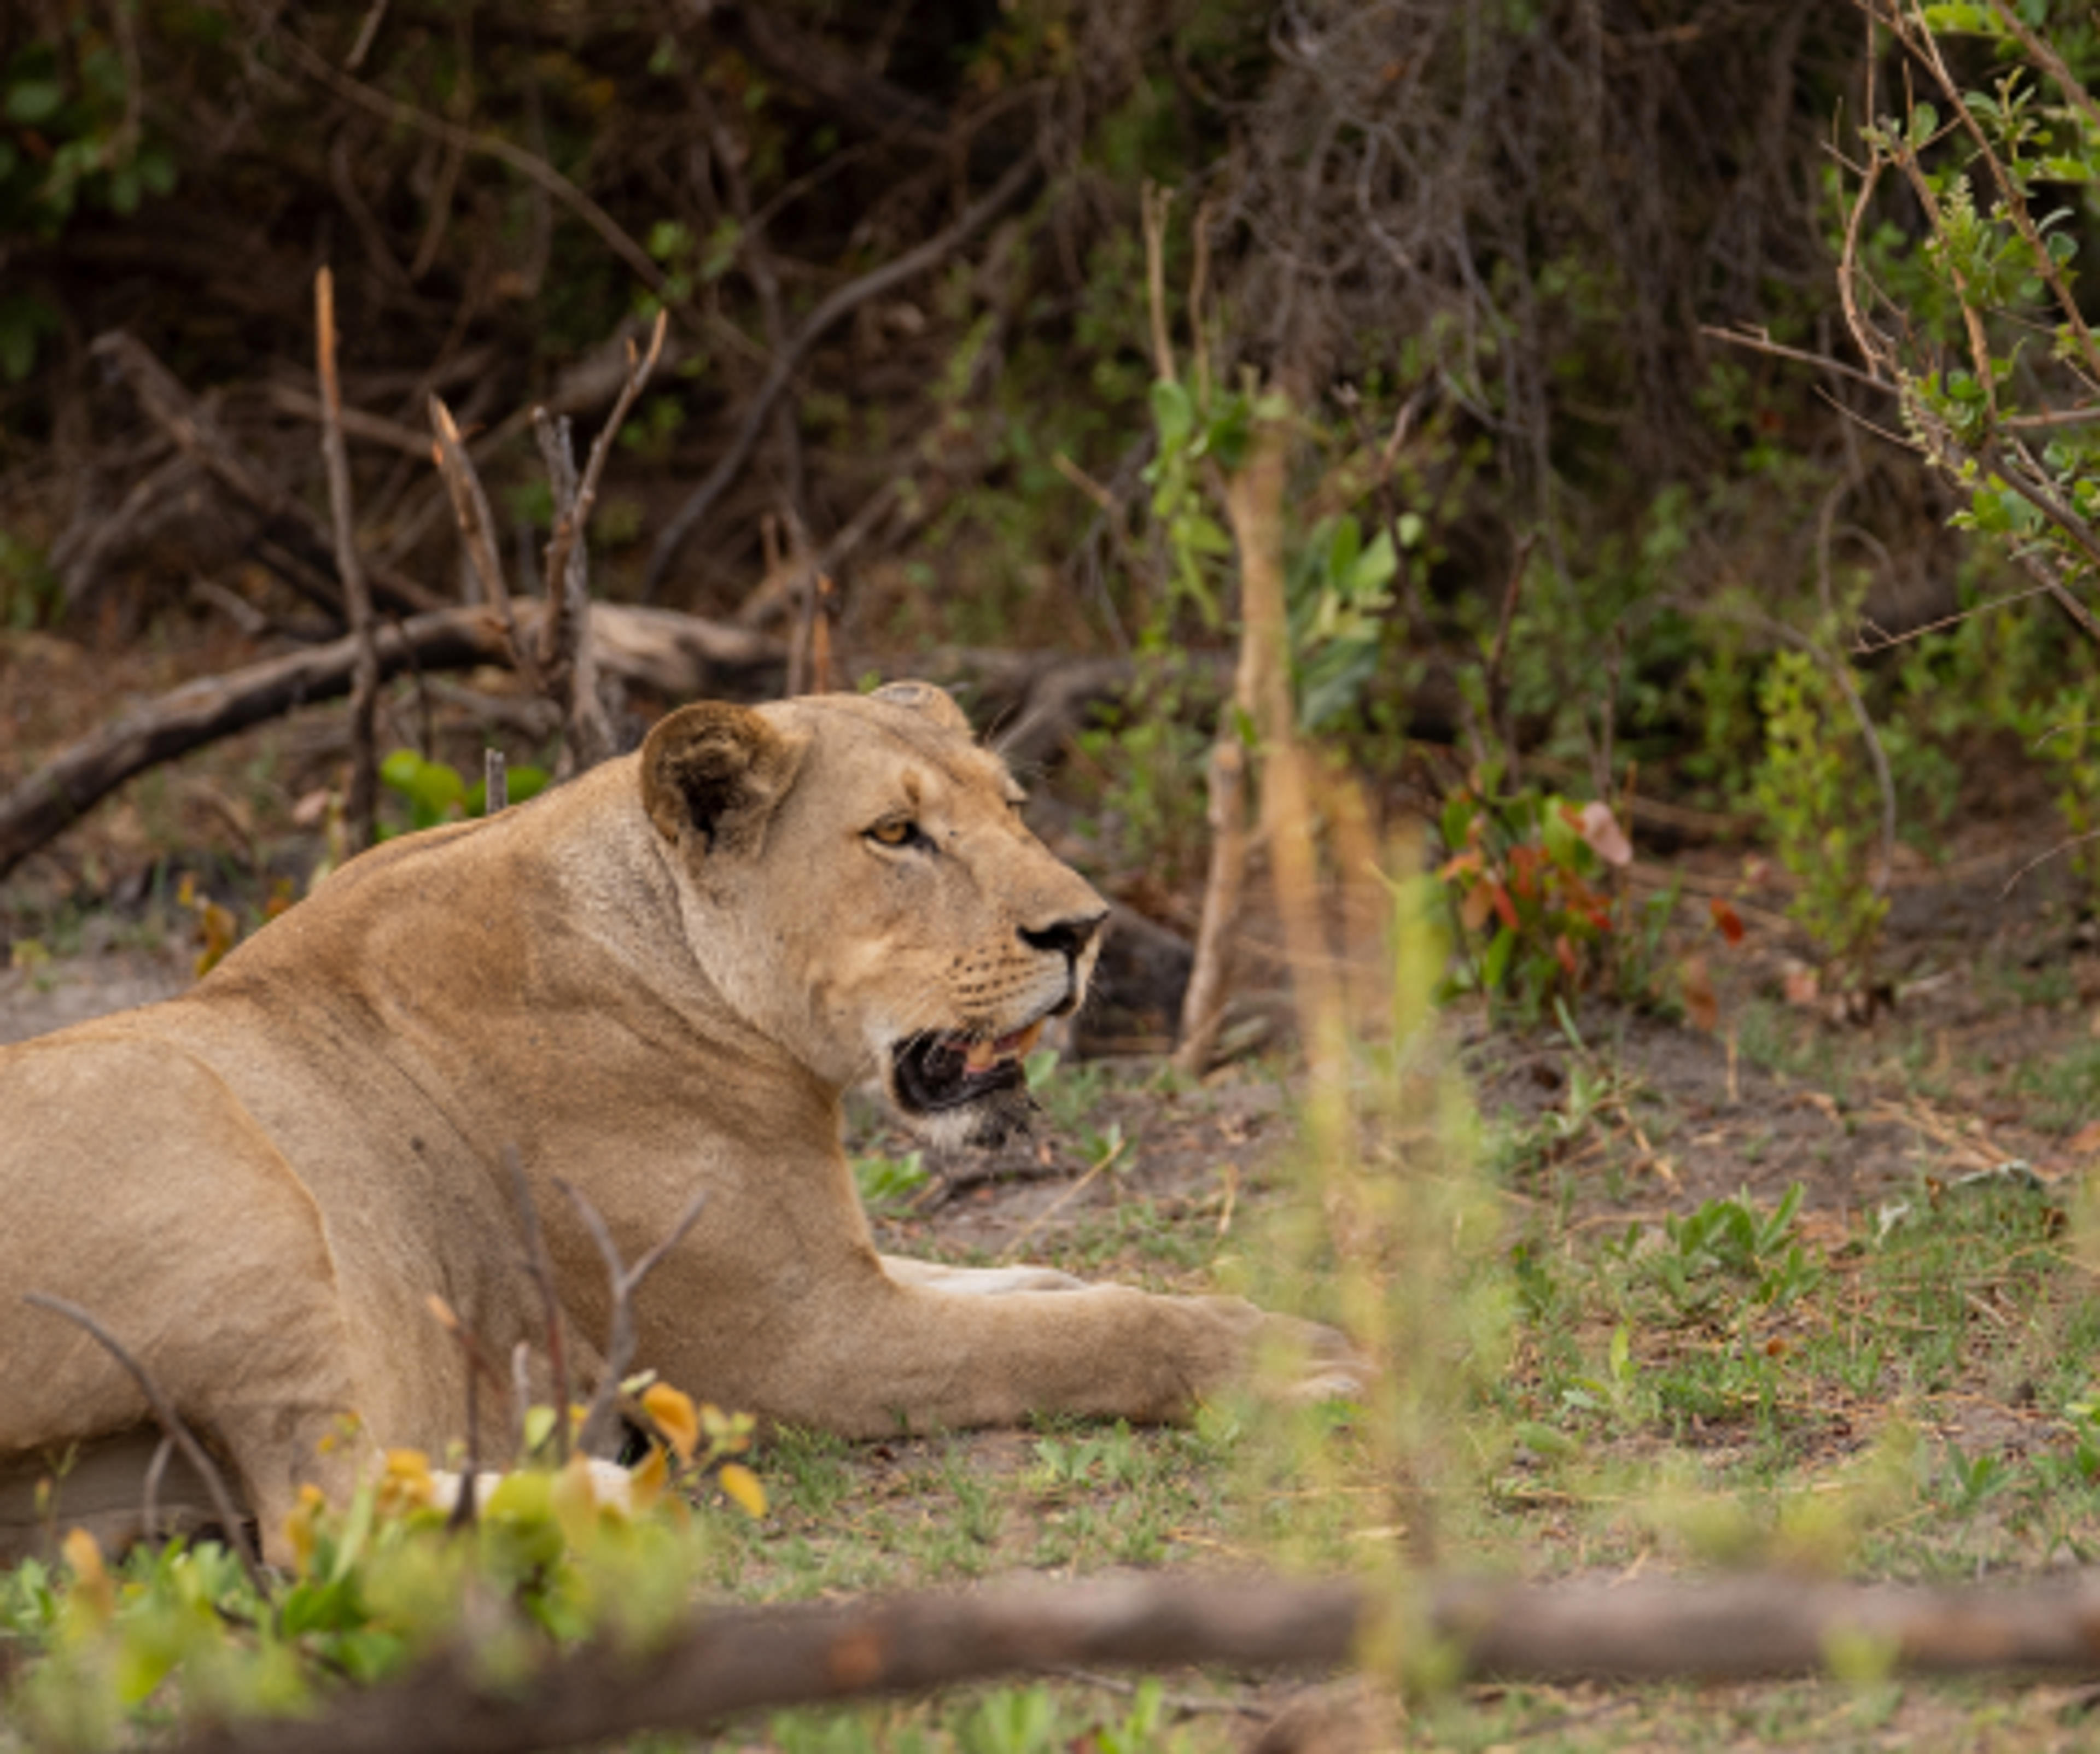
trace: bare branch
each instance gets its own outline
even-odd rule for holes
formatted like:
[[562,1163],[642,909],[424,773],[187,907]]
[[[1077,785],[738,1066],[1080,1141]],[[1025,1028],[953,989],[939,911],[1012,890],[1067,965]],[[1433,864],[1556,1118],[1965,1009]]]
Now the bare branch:
[[686,539],[743,468],[773,408],[809,350],[837,322],[867,302],[942,262],[1012,204],[1032,182],[1041,167],[1040,152],[1031,152],[1016,163],[990,191],[935,236],[842,286],[822,302],[775,357],[721,460],[660,532],[642,580],[642,599],[653,602]]
[[662,293],[664,280],[660,266],[601,205],[547,162],[499,136],[474,133],[378,91],[334,68],[298,37],[256,9],[249,14],[301,70],[346,100],[392,123],[408,126],[454,148],[494,157],[520,173],[583,220],[652,292]]
[[660,311],[646,351],[638,356],[630,340],[627,346],[627,370],[617,400],[598,435],[580,478],[577,476],[568,421],[536,407],[531,419],[549,479],[554,507],[553,527],[545,564],[549,611],[541,625],[538,657],[543,688],[562,711],[565,729],[564,761],[567,772],[585,770],[614,754],[616,741],[599,692],[598,666],[590,623],[590,596],[585,537],[607,458],[623,423],[661,356],[667,332],[667,316]]
[[[646,350],[638,359],[632,342],[629,342],[629,367],[620,394],[593,445],[580,481],[565,503],[559,499],[545,562],[549,599],[561,591],[555,612],[542,624],[540,661],[551,670],[558,668],[562,648],[588,644],[579,632],[587,615],[587,588],[572,601],[562,583],[570,577],[571,553],[580,554],[583,535],[593,512],[607,458],[620,428],[662,355],[667,330],[668,316],[660,311]],[[547,419],[543,408],[532,411],[536,431]]]
[[1536,528],[1527,532],[1519,543],[1506,584],[1494,638],[1484,675],[1484,691],[1496,738],[1501,745],[1507,773],[1513,786],[1517,778],[1518,759],[1514,729],[1509,721],[1503,672],[1509,641],[1529,559],[1539,536]]
[[1158,380],[1170,383],[1176,381],[1176,367],[1167,318],[1164,264],[1165,229],[1173,192],[1147,180],[1142,187],[1140,212],[1146,262],[1146,280],[1154,374]]
[[535,692],[543,691],[540,675],[532,650],[518,634],[516,610],[505,580],[495,537],[492,513],[476,469],[466,452],[453,416],[442,399],[434,394],[429,399],[428,412],[435,438],[433,456],[451,498],[461,538],[486,601],[494,607],[502,620],[514,668]]
[[322,447],[330,500],[336,569],[347,609],[350,633],[356,648],[351,696],[351,775],[344,809],[346,835],[354,851],[370,846],[375,839],[377,780],[376,719],[380,677],[370,597],[356,544],[347,454],[342,425],[332,271],[324,265],[316,271],[315,284],[317,374],[323,402]]
[[1207,817],[1211,842],[1203,898],[1189,984],[1185,993],[1173,1064],[1185,1077],[1199,1078],[1208,1069],[1224,1016],[1233,976],[1233,954],[1243,899],[1248,853],[1246,755],[1233,724],[1222,725],[1210,754],[1207,771]]
[[1893,394],[1900,393],[1900,386],[1831,357],[1778,343],[1762,328],[1746,324],[1734,329],[1701,324],[1698,332],[1702,336],[1773,357],[1810,365],[1841,377]]
[[179,1449],[205,1484],[220,1520],[224,1536],[259,1594],[267,1594],[258,1558],[249,1540],[245,1521],[216,1463],[179,1415],[174,1405],[147,1368],[87,1311],[67,1300],[41,1292],[25,1293],[22,1301],[75,1323],[104,1348],[136,1382],[166,1438]]
[[636,1340],[632,1299],[646,1278],[699,1219],[708,1198],[706,1189],[695,1191],[668,1232],[630,1267],[624,1266],[616,1245],[601,1214],[579,1188],[558,1178],[554,1183],[573,1205],[593,1238],[607,1267],[611,1305],[604,1374],[597,1386],[576,1439],[577,1447],[589,1455],[602,1426],[608,1422],[633,1360]]

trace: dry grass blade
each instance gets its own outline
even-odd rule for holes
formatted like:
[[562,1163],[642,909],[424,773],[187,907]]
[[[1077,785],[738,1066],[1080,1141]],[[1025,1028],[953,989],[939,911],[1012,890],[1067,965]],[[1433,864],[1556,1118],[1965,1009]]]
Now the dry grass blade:
[[505,1144],[502,1155],[518,1211],[526,1244],[525,1265],[540,1295],[543,1311],[556,1417],[554,1430],[556,1461],[566,1464],[571,1451],[571,1430],[568,1413],[571,1399],[571,1385],[561,1309],[552,1267],[536,1204],[516,1146]]
[[345,805],[346,829],[353,850],[371,845],[375,837],[377,782],[376,719],[380,673],[369,590],[355,539],[338,363],[333,273],[325,265],[315,273],[315,287],[317,372],[322,403],[322,447],[331,508],[334,559],[356,652],[351,697],[351,776]]

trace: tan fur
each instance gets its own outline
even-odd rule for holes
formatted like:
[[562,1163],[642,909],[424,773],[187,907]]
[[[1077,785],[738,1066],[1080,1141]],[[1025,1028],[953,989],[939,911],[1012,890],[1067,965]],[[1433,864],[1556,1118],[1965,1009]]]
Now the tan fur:
[[[896,1045],[927,1029],[1003,1038],[1075,1000],[1093,960],[1101,902],[1019,823],[1008,777],[938,689],[906,684],[871,698],[824,697],[750,710],[703,704],[668,716],[642,750],[498,818],[398,840],[351,863],[184,996],[0,1051],[0,1549],[25,1536],[23,1483],[73,1446],[143,1456],[148,1409],[131,1381],[83,1333],[20,1298],[44,1290],[85,1306],[135,1351],[224,1457],[271,1546],[302,1480],[342,1493],[380,1443],[440,1450],[464,1426],[461,1360],[425,1307],[439,1293],[499,1357],[541,1335],[501,1152],[518,1148],[546,1227],[562,1302],[589,1369],[610,1313],[602,1264],[555,1178],[584,1190],[630,1260],[664,1235],[695,1189],[708,1190],[706,1214],[638,1298],[639,1363],[717,1404],[854,1436],[1008,1422],[1038,1409],[1164,1420],[1240,1367],[1264,1317],[1234,1299],[1160,1298],[1029,1268],[976,1275],[878,1258],[839,1141],[842,1091],[892,1068]],[[1004,1125],[1017,1098],[1010,1091],[933,1121],[953,1133]],[[351,1414],[363,1436],[323,1443]]]

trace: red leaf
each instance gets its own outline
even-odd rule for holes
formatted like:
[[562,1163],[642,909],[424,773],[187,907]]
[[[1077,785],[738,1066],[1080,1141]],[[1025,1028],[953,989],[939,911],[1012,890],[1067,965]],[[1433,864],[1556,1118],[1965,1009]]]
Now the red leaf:
[[1630,863],[1634,854],[1630,841],[1607,804],[1594,800],[1582,806],[1579,825],[1582,836],[1600,858],[1612,866],[1624,866]]
[[1745,929],[1739,915],[1731,904],[1724,899],[1715,897],[1710,900],[1710,909],[1714,923],[1730,945],[1740,944],[1745,936]]
[[1460,917],[1465,929],[1470,932],[1478,932],[1485,926],[1493,907],[1490,883],[1482,881],[1475,883],[1466,892],[1460,905]]
[[1576,951],[1564,932],[1556,936],[1554,945],[1555,954],[1564,972],[1571,981],[1577,978],[1579,966]]
[[1513,932],[1520,930],[1520,921],[1517,910],[1507,888],[1498,881],[1490,880],[1488,886],[1493,910],[1505,926]]

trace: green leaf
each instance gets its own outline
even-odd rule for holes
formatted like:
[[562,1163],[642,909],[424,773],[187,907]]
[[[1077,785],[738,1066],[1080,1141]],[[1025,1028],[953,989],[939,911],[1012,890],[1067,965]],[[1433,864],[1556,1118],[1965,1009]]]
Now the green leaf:
[[381,782],[405,795],[412,791],[416,778],[422,765],[421,757],[416,751],[404,747],[393,750],[382,760],[377,773]]
[[1382,529],[1352,563],[1345,579],[1337,580],[1346,593],[1360,604],[1383,603],[1383,590],[1397,572],[1397,557],[1390,533]]
[[1482,960],[1482,985],[1491,992],[1500,989],[1504,982],[1516,944],[1516,934],[1506,925],[1501,928]]
[[174,156],[165,148],[154,143],[141,147],[135,161],[138,174],[147,191],[154,196],[164,196],[172,192],[177,182],[177,170]]
[[1329,580],[1339,585],[1352,571],[1362,546],[1361,529],[1355,517],[1344,515],[1335,519],[1329,538],[1326,570]]
[[1582,1446],[1578,1440],[1552,1427],[1534,1421],[1521,1421],[1515,1426],[1514,1434],[1526,1447],[1539,1455],[1551,1459],[1565,1459],[1581,1454]]
[[1609,1369],[1613,1381],[1621,1383],[1630,1382],[1633,1373],[1630,1355],[1630,1333],[1626,1324],[1622,1322],[1615,1328],[1609,1346]]
[[1151,387],[1150,399],[1154,419],[1163,449],[1177,449],[1186,443],[1194,427],[1194,408],[1187,391],[1176,381],[1162,378],[1155,381]]
[[1193,512],[1175,521],[1172,534],[1176,542],[1198,553],[1221,557],[1229,556],[1233,551],[1231,540],[1224,529],[1211,518],[1202,513]]
[[1908,136],[1910,145],[1914,148],[1922,148],[1939,127],[1939,117],[1936,108],[1929,102],[1921,101],[1913,106],[1908,121]]
[[551,775],[546,769],[532,764],[511,767],[509,771],[509,797],[513,804],[526,801],[544,791],[549,782]]
[[10,86],[4,104],[7,119],[21,126],[34,126],[48,121],[62,108],[66,96],[63,87],[54,81],[29,79]]
[[555,1426],[556,1414],[554,1407],[536,1404],[527,1410],[523,1424],[524,1443],[528,1453],[538,1451],[552,1434]]

